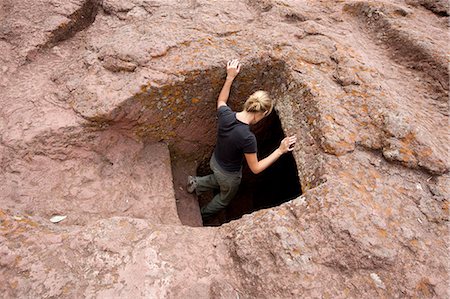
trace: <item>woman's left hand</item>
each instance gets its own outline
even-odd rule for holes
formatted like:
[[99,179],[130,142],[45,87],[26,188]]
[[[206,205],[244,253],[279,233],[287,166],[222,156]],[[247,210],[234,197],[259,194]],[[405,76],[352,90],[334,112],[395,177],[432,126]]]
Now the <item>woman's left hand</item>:
[[241,64],[240,63],[238,59],[234,59],[227,62],[227,78],[234,79],[238,74],[239,73]]

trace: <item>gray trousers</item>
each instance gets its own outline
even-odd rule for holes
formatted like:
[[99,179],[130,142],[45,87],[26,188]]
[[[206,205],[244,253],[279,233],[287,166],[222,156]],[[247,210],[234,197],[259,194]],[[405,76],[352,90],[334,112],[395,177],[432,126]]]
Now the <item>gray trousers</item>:
[[201,177],[196,177],[197,186],[196,189],[197,196],[206,191],[219,190],[221,191],[205,206],[201,208],[201,214],[204,219],[215,214],[225,208],[235,196],[238,190],[242,176],[242,170],[235,172],[229,172],[222,169],[217,162],[213,154],[210,161],[210,166],[213,172],[213,174]]

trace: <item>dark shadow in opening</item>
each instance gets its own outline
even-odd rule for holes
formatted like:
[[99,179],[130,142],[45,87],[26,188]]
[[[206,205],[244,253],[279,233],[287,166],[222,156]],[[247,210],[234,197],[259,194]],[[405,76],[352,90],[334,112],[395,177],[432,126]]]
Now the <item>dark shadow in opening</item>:
[[[296,163],[292,153],[288,153],[279,158],[274,164],[258,175],[253,174],[244,161],[242,181],[237,195],[225,210],[212,219],[203,224],[206,225],[216,226],[241,217],[246,214],[262,209],[277,206],[301,195],[301,186],[300,186]],[[257,138],[258,146],[258,156],[260,160],[271,154],[279,145],[284,136],[280,120],[275,111],[267,117],[251,128]],[[204,175],[210,173],[209,166],[209,160],[202,162],[198,169],[198,175]],[[211,195],[199,197],[199,202],[201,206],[205,204],[211,199]]]

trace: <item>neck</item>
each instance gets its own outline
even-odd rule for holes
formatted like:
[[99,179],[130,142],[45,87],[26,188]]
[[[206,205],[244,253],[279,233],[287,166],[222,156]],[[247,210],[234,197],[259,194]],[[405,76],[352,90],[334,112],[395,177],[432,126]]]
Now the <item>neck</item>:
[[236,117],[238,120],[242,122],[251,125],[254,120],[254,114],[248,112],[244,110],[245,111],[238,112],[236,113]]

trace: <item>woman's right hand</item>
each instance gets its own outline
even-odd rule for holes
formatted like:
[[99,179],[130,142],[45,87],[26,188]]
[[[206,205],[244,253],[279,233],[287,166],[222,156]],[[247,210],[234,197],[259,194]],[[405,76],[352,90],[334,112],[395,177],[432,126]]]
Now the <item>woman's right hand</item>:
[[227,62],[227,78],[232,79],[234,79],[238,74],[240,70],[240,63],[238,59],[234,59]]
[[295,135],[291,136],[290,136],[283,139],[280,144],[279,149],[283,154],[293,150],[297,139]]

